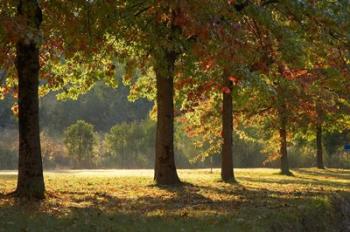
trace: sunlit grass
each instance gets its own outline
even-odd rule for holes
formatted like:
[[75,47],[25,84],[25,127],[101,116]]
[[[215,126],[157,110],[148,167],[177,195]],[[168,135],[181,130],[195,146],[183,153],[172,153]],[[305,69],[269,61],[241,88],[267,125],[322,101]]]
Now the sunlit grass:
[[233,184],[221,182],[219,170],[215,169],[212,174],[209,170],[179,170],[179,176],[184,182],[184,186],[174,187],[158,187],[153,184],[153,170],[87,170],[46,172],[45,177],[48,194],[46,200],[41,203],[24,204],[4,195],[14,190],[16,183],[16,172],[0,172],[0,231],[148,231],[215,231],[219,230],[230,231],[295,231],[337,231],[341,223],[331,201],[333,196],[340,194],[350,194],[350,170],[335,170],[299,169],[293,171],[294,176],[280,176],[277,169],[236,169],[237,184]]

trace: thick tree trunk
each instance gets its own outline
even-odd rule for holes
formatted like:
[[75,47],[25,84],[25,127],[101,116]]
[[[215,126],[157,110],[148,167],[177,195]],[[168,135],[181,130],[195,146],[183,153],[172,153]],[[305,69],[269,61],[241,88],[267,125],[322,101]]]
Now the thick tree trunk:
[[228,88],[227,92],[223,91],[223,98],[222,127],[222,131],[223,141],[221,155],[221,177],[223,181],[234,181],[233,163],[232,146],[233,138],[232,140],[233,128],[233,113],[232,92],[233,84],[229,79],[228,81],[228,76],[224,75],[223,82],[224,86]]
[[174,101],[173,103],[174,88],[173,84],[175,63],[177,55],[175,53],[165,52],[161,57],[157,59],[157,63],[155,67],[157,86],[157,105],[158,109],[157,114],[156,148],[155,167],[155,174],[154,178],[156,183],[160,185],[174,185],[180,183],[177,173],[174,156]]
[[280,138],[280,147],[281,167],[281,174],[286,175],[290,175],[288,156],[287,149],[287,127],[286,129],[287,123],[286,110],[285,105],[283,105],[280,110],[279,114],[280,120],[280,126],[279,130]]
[[16,66],[18,74],[18,86],[19,126],[19,152],[18,179],[16,195],[22,197],[43,199],[45,191],[40,142],[39,117],[39,101],[38,96],[39,74],[40,67],[39,64],[39,46],[38,42],[39,36],[39,30],[42,19],[41,11],[36,0],[20,0],[18,7],[18,15],[25,20],[25,30],[16,44]]

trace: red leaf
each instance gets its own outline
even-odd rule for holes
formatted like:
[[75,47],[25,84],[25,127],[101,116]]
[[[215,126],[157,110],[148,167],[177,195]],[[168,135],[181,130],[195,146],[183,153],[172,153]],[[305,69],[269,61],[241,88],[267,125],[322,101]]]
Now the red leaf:
[[228,78],[234,85],[238,84],[239,80],[237,77],[233,76],[229,76]]
[[225,87],[222,88],[222,92],[226,94],[230,94],[231,92],[230,88],[229,88],[225,86]]

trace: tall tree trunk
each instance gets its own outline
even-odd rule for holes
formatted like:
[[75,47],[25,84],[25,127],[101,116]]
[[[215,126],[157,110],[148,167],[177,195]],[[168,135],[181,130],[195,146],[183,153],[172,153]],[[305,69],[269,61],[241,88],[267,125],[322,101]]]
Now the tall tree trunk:
[[285,104],[282,104],[282,105],[279,112],[280,124],[279,132],[280,138],[280,147],[281,167],[281,174],[288,175],[290,175],[289,166],[288,156],[287,149],[287,130],[286,125],[287,127],[287,122],[286,109]]
[[224,74],[223,78],[223,82],[224,86],[227,90],[223,92],[223,100],[222,107],[223,105],[222,120],[222,131],[223,141],[221,155],[221,177],[223,181],[234,181],[233,162],[232,148],[233,136],[233,113],[232,92],[233,86],[232,82],[228,79],[228,75]]
[[317,155],[317,168],[322,169],[324,169],[323,156],[322,139],[322,125],[320,124],[318,124],[316,130],[316,137]]
[[174,79],[174,72],[175,62],[177,57],[176,53],[170,52],[165,52],[159,57],[157,57],[155,67],[157,87],[157,105],[158,109],[157,114],[156,148],[155,167],[155,174],[154,178],[156,183],[160,185],[174,185],[180,183],[175,164],[174,153],[174,104],[173,99],[174,91],[174,87],[173,83]]
[[287,138],[286,140],[287,133],[286,128],[281,128],[279,129],[280,137],[280,147],[281,165],[281,173],[285,175],[289,175],[290,173],[289,169],[289,165],[287,149]]
[[16,44],[16,66],[18,74],[18,94],[19,116],[19,153],[18,176],[17,188],[15,194],[21,197],[42,199],[44,196],[45,188],[44,183],[42,162],[40,141],[39,118],[39,101],[38,96],[39,74],[40,67],[39,64],[39,41],[40,35],[39,30],[42,19],[41,10],[36,0],[20,0],[18,7],[18,16],[23,17],[23,21],[25,30]]
[[324,169],[323,156],[322,137],[322,110],[320,106],[319,101],[316,101],[316,112],[317,116],[316,123],[316,147],[317,151],[316,156],[316,160],[317,168],[322,169]]

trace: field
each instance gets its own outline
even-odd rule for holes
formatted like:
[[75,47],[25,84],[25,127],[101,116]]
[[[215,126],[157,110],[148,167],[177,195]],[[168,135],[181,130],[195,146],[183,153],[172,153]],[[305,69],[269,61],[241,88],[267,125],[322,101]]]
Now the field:
[[238,169],[235,174],[239,183],[226,183],[219,181],[219,169],[212,173],[208,170],[179,170],[179,176],[185,182],[183,186],[173,187],[161,187],[155,186],[152,179],[153,170],[86,170],[46,172],[45,176],[48,193],[45,202],[24,203],[5,195],[15,189],[16,183],[16,172],[0,172],[0,231],[137,231],[322,231],[350,231],[349,223],[350,211],[350,170],[335,170],[299,169],[293,171],[294,176],[281,176],[276,169]]

